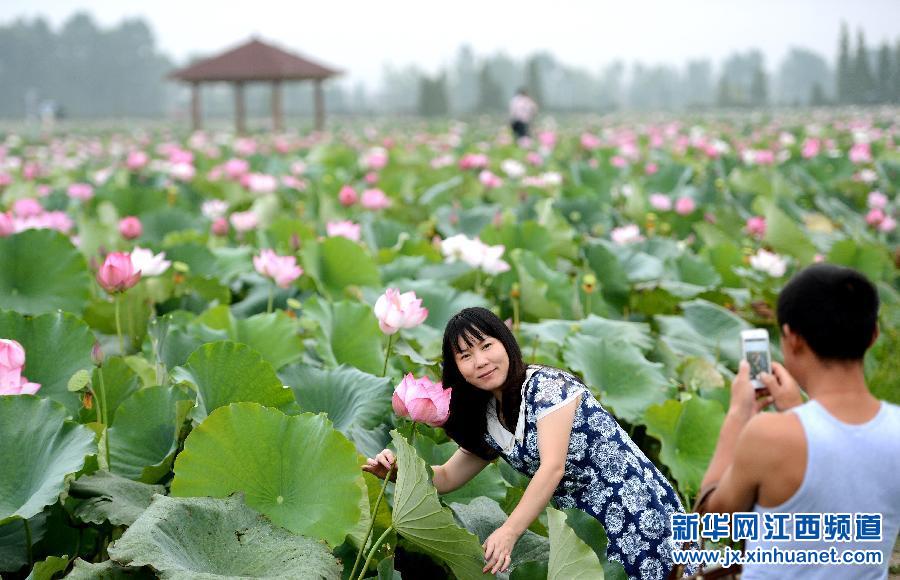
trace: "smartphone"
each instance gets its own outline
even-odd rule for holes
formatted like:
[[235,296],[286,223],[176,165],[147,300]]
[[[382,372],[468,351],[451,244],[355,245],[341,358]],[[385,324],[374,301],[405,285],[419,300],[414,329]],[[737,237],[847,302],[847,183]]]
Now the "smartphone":
[[761,372],[772,373],[769,337],[768,331],[764,329],[752,329],[741,331],[742,357],[747,360],[750,366],[750,373],[751,383],[755,389],[760,389],[764,387],[758,376]]

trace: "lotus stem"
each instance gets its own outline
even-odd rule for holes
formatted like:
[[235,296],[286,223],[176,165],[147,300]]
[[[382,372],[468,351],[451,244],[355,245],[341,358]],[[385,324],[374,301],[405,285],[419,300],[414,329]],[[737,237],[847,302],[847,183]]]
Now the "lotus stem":
[[[105,433],[109,426],[108,409],[105,386],[105,381],[103,376],[102,367],[98,367],[98,378],[100,397],[102,400],[102,408],[98,404],[98,414]],[[107,469],[109,469],[109,462],[110,458],[109,453],[109,443],[107,438],[105,450]]]
[[480,295],[482,292],[481,281],[482,283],[482,274],[480,269],[476,269],[475,278],[475,292]]
[[120,306],[121,296],[117,294],[114,299],[115,309],[115,318],[116,330],[117,334],[120,353],[123,357],[125,355],[123,335],[121,329],[120,310]]
[[270,285],[269,290],[267,308],[267,314],[273,313],[274,295],[274,283]]
[[29,524],[27,519],[23,519],[23,522],[26,539],[26,551],[28,563],[28,567],[32,567],[34,562],[33,557],[32,536]]
[[358,554],[352,570],[348,578],[352,579],[356,572],[358,566],[361,560],[362,555],[365,551],[368,541],[372,534],[377,516],[378,509],[386,491],[387,484],[390,479],[391,475],[394,471],[395,467],[392,467],[385,476],[381,489],[376,501],[372,514],[371,522],[358,552]]
[[390,356],[393,342],[393,333],[388,336],[388,344],[382,373],[381,377],[385,377],[388,365],[388,361]]
[[380,546],[388,535],[393,529],[393,526],[389,526],[384,532],[376,541],[373,545],[370,551],[359,575],[357,580],[362,580],[369,565],[375,553]]

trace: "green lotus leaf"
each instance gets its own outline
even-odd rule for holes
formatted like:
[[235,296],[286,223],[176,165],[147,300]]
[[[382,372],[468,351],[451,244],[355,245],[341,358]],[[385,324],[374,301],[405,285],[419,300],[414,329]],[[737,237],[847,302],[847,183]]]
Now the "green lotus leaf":
[[574,294],[573,284],[567,276],[552,269],[533,253],[519,249],[510,252],[510,258],[516,269],[520,286],[523,315],[535,320],[546,318],[572,318],[574,313],[572,305]]
[[14,518],[4,524],[0,524],[0,573],[18,571],[28,563],[28,551],[29,537],[32,546],[43,539],[47,531],[48,511],[44,511],[27,521],[29,534],[26,534],[26,520]]
[[109,467],[112,472],[130,479],[151,483],[159,481],[169,470],[179,442],[179,434],[185,419],[193,405],[192,395],[178,387],[154,386],[137,391],[122,403],[107,436],[107,444],[109,451]]
[[123,566],[111,560],[107,560],[99,563],[93,563],[87,562],[79,558],[74,561],[74,565],[72,571],[66,576],[66,580],[95,580],[99,579],[106,580],[149,580],[158,578],[155,574],[144,568],[129,567]]
[[0,463],[3,467],[0,471],[0,525],[14,518],[28,519],[39,513],[48,505],[55,503],[66,486],[65,477],[83,469],[87,456],[96,453],[95,435],[86,427],[66,419],[67,413],[64,407],[50,400],[28,395],[0,396]]
[[86,324],[71,314],[56,312],[31,317],[10,311],[0,311],[0,338],[17,340],[26,351],[26,360],[23,373],[30,381],[42,384],[37,394],[54,400],[64,405],[74,416],[80,407],[80,400],[77,394],[69,392],[67,388],[69,379],[79,370],[92,368],[91,353],[95,338]]
[[573,529],[567,525],[565,513],[548,506],[548,526],[550,533],[550,549],[548,569],[548,580],[604,580],[605,576],[603,568],[597,556],[591,548],[578,537]]
[[296,364],[285,368],[279,375],[285,384],[290,386],[302,411],[315,413],[324,412],[332,422],[334,427],[352,440],[352,433],[357,429],[372,429],[391,419],[391,406],[392,386],[389,379],[368,374],[353,367],[342,365],[334,369],[321,369],[307,365]]
[[660,403],[668,398],[669,384],[662,372],[663,364],[649,362],[635,345],[626,342],[583,335],[577,335],[566,342],[564,357],[567,366],[580,373],[603,405],[611,407],[616,415],[632,423],[639,422],[646,408],[655,403]]
[[[506,496],[508,488],[504,481],[496,462],[487,466],[471,480],[458,489],[440,496],[445,503],[454,502],[465,504],[477,498],[486,498],[501,502]],[[436,444],[431,438],[421,435],[416,438],[415,447],[420,456],[430,465],[439,465],[445,463],[460,448],[453,441],[440,444]]]
[[141,380],[121,357],[112,357],[105,360],[103,366],[94,369],[91,380],[92,387],[100,400],[99,406],[95,403],[92,409],[82,408],[79,413],[79,420],[84,423],[98,420],[96,414],[99,408],[103,414],[106,422],[111,425],[114,421],[116,411],[123,401],[141,388]]
[[392,437],[397,454],[398,470],[396,485],[394,490],[393,525],[399,534],[418,549],[447,563],[455,575],[461,579],[489,577],[481,571],[484,564],[483,552],[477,537],[457,525],[450,510],[442,506],[438,498],[437,492],[430,482],[425,463],[397,431],[392,431]]
[[236,319],[227,305],[221,305],[207,311],[196,319],[194,323],[200,323],[214,330],[225,331],[229,340],[248,345],[259,353],[277,370],[300,357],[302,350],[302,342],[297,333],[297,322],[283,312],[263,313],[244,319]]
[[366,286],[377,287],[381,285],[380,275],[375,261],[362,245],[345,238],[338,236],[326,238],[321,244],[306,243],[303,248],[303,264],[308,273],[317,278],[332,297],[340,297],[348,286]]
[[370,374],[381,374],[383,369],[384,353],[382,344],[385,339],[380,329],[372,307],[362,303],[345,301],[330,303],[322,299],[312,298],[304,304],[304,314],[318,323],[319,328],[316,346],[320,355],[329,366],[348,364]]
[[190,433],[175,463],[175,476],[171,488],[172,495],[181,497],[196,496],[225,497],[237,491],[245,493],[247,504],[292,532],[326,540],[330,545],[339,545],[360,519],[360,488],[357,482],[361,475],[357,454],[351,442],[334,429],[323,415],[304,414],[290,417],[277,410],[250,403],[237,403],[216,410]]
[[[461,525],[478,537],[479,541],[483,543],[489,535],[506,522],[508,516],[496,501],[488,498],[478,498],[467,504],[451,503],[450,507]],[[513,549],[510,570],[514,569],[529,561],[545,561],[549,558],[550,544],[548,539],[526,529],[524,534],[519,538]]]
[[827,261],[833,263],[853,268],[861,272],[874,281],[883,280],[891,280],[895,272],[894,266],[890,256],[885,247],[872,244],[858,243],[851,239],[844,239],[834,244],[828,254]]
[[0,303],[3,307],[25,314],[36,314],[61,310],[80,314],[89,297],[91,278],[84,257],[66,236],[50,229],[28,230],[0,239]]
[[653,346],[649,325],[644,323],[607,319],[593,314],[580,321],[554,320],[543,320],[537,323],[521,323],[521,331],[528,340],[538,340],[551,344],[561,346],[570,335],[584,335],[607,339],[620,339],[635,345],[645,352],[651,350]]
[[613,244],[605,240],[597,240],[584,245],[584,251],[588,264],[600,283],[600,290],[605,300],[620,307],[628,303],[630,284],[628,275],[613,249]]
[[121,525],[130,526],[150,504],[154,495],[166,493],[163,485],[151,485],[130,480],[102,470],[88,476],[82,476],[71,484],[69,492],[71,497],[82,500],[75,511],[75,516],[85,522],[97,524],[108,522],[115,526]]
[[647,433],[661,441],[660,460],[667,466],[678,483],[678,487],[685,497],[693,497],[698,493],[701,481],[714,451],[725,413],[721,405],[717,402],[694,396],[686,401],[669,400],[649,408],[645,413],[644,420],[647,427]]
[[584,543],[590,547],[597,556],[603,567],[605,575],[605,580],[627,580],[628,576],[621,563],[608,560],[606,553],[608,542],[607,534],[602,524],[595,518],[589,514],[576,508],[562,510],[566,516],[566,523]]
[[109,556],[117,562],[135,566],[148,566],[157,571],[161,577],[169,580],[255,578],[319,578],[340,580],[342,568],[322,542],[296,535],[273,524],[245,504],[239,495],[224,499],[204,498],[183,499],[157,495],[150,506],[122,536],[109,547]]
[[810,240],[806,232],[790,217],[786,214],[774,203],[764,203],[765,210],[766,228],[764,241],[773,248],[776,252],[793,256],[799,260],[801,264],[808,264],[812,262],[817,250],[815,246]]
[[226,341],[220,341],[201,346],[188,359],[187,363],[177,374],[179,378],[190,381],[196,386],[198,393],[197,406],[194,415],[197,420],[201,420],[218,407],[237,402],[254,402],[267,406],[282,408],[290,405],[295,401],[292,392],[284,387],[271,365],[255,350],[245,345]]
[[702,356],[714,362],[724,361],[732,368],[736,368],[741,356],[740,331],[751,328],[750,324],[728,310],[722,307],[704,300],[694,300],[682,304],[683,314],[679,316],[657,316],[655,320],[659,323],[661,339],[676,353],[683,356]]
[[44,560],[35,564],[31,572],[26,578],[26,580],[51,580],[55,574],[62,572],[68,567],[69,561],[67,556],[60,557],[50,556]]

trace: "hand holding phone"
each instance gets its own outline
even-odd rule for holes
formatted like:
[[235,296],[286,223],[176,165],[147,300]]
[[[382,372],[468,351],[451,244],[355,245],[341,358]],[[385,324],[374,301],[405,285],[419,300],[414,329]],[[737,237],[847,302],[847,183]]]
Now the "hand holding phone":
[[764,372],[771,374],[772,372],[769,338],[767,330],[763,329],[753,329],[741,331],[742,356],[750,364],[750,375],[751,383],[755,389],[761,389],[765,387],[759,379],[759,374]]

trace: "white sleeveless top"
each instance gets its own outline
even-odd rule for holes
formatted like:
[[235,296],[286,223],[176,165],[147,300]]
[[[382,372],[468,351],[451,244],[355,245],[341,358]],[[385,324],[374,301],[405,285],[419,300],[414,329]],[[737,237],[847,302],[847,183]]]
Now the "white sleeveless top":
[[[884,554],[882,565],[803,565],[745,564],[742,580],[775,579],[809,580],[856,579],[886,579],[893,547],[900,529],[900,407],[883,401],[876,416],[866,423],[858,425],[845,424],[834,417],[817,401],[812,400],[792,410],[800,418],[807,441],[807,466],[802,484],[792,497],[779,506],[771,508],[754,505],[754,511],[763,514],[776,512],[807,513],[850,513],[871,513],[882,513],[882,541],[846,541],[842,542],[747,540],[745,548],[748,553],[757,548],[768,549],[776,546],[781,550],[827,550],[833,546],[840,552],[850,549],[879,550]],[[794,527],[791,520],[785,527],[793,539]],[[760,521],[760,530],[765,529]]]

